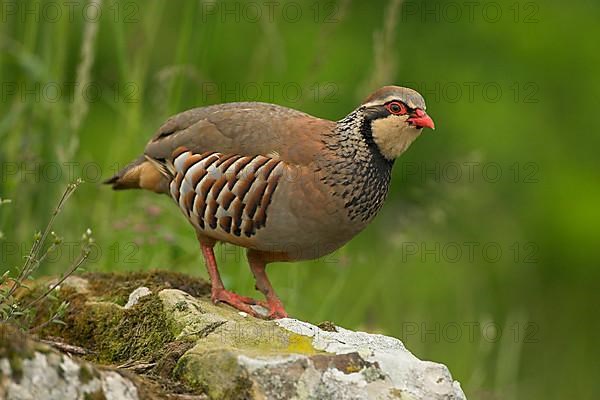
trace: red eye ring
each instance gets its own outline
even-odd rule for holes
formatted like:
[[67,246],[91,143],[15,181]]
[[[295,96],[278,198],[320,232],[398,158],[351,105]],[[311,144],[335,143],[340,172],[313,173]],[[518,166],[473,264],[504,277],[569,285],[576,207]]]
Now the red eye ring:
[[402,115],[407,114],[407,110],[406,106],[402,103],[398,101],[392,101],[386,105],[387,110],[392,114],[397,115]]

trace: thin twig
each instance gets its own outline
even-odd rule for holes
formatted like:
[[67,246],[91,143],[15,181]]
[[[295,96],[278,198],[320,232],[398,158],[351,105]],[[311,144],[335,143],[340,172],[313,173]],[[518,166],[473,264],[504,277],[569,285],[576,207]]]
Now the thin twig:
[[54,340],[48,339],[40,339],[39,341],[45,344],[47,344],[61,351],[71,354],[82,356],[87,355],[93,353],[92,351],[85,349],[81,347]]
[[65,274],[63,274],[59,280],[42,294],[35,299],[26,305],[25,309],[28,309],[35,305],[40,301],[46,297],[53,291],[78,269],[89,256],[89,252],[83,250],[78,259]]
[[23,267],[15,281],[13,279],[13,284],[5,298],[10,298],[16,291],[16,290],[22,286],[22,282],[39,266],[39,259],[36,263],[32,264],[32,260],[36,259],[38,253],[39,253],[41,246],[45,241],[54,223],[54,221],[68,199],[71,195],[82,182],[81,180],[77,180],[76,182],[68,185],[52,214],[52,215],[41,237],[36,235],[36,238]]

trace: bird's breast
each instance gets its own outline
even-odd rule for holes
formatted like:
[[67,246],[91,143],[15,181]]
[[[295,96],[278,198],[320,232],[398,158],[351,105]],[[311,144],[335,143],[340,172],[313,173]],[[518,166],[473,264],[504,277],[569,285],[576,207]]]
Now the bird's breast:
[[186,217],[201,235],[217,240],[272,253],[283,253],[291,260],[318,258],[339,248],[365,227],[368,222],[359,218],[356,209],[378,209],[380,204],[360,194],[373,176],[357,176],[360,171],[350,165],[333,182],[329,173],[321,168],[318,163],[311,163],[303,166],[291,165],[279,159],[261,155],[247,156],[209,152],[198,154],[183,149],[174,155],[173,165],[175,173],[170,185],[170,194]]

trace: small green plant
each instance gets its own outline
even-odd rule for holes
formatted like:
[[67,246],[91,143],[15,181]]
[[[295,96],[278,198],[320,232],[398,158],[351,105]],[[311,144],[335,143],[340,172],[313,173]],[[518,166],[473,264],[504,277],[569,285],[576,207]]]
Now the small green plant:
[[[68,307],[68,302],[60,302],[53,294],[56,289],[85,262],[89,255],[94,242],[92,232],[89,228],[83,234],[81,240],[81,249],[79,254],[57,281],[53,283],[43,292],[31,297],[17,296],[19,289],[31,290],[25,283],[32,279],[33,275],[46,258],[61,246],[63,238],[57,235],[52,229],[55,220],[62,210],[67,200],[84,181],[79,179],[68,185],[52,214],[50,219],[43,232],[36,232],[33,238],[33,244],[22,265],[16,268],[16,276],[11,276],[11,271],[7,270],[0,277],[0,322],[7,322],[14,323],[22,329],[30,332],[34,332],[49,324],[54,323],[62,324],[61,319]],[[44,300],[50,300],[51,304],[49,317],[33,327],[32,323],[36,318],[36,310],[35,306]],[[9,204],[10,200],[0,198],[0,205]],[[3,236],[0,231],[0,240]],[[24,298],[28,300],[20,300]]]
[[[11,200],[9,199],[4,199],[0,197],[0,206],[11,203]],[[4,239],[4,235],[2,231],[0,229],[0,240]]]

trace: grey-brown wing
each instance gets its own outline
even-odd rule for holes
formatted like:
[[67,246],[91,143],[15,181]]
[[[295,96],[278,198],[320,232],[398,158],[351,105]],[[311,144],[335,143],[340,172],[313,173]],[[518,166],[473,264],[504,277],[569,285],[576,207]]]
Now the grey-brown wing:
[[273,155],[290,163],[299,164],[310,163],[322,146],[320,135],[324,130],[333,129],[335,123],[317,118],[292,109],[265,103],[230,103],[189,110],[172,117],[161,127],[148,144],[145,150],[147,156],[157,159],[169,159],[176,148],[184,147],[195,153],[200,154],[211,151],[242,156]]

